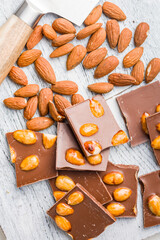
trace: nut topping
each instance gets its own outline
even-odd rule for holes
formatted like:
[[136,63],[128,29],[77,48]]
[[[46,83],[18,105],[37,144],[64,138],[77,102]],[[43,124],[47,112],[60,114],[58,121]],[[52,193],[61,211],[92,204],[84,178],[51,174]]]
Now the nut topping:
[[91,100],[90,101],[90,109],[93,115],[98,118],[104,115],[104,110],[102,106],[99,102],[99,101],[93,99]]
[[69,204],[64,203],[60,203],[56,206],[56,210],[57,214],[62,215],[60,216],[65,216],[73,214],[74,212],[73,208],[68,205]]
[[160,148],[160,136],[158,136],[158,137],[154,139],[151,143],[152,148],[159,150]]
[[12,163],[15,163],[16,159],[16,153],[14,149],[9,145],[10,152],[11,156],[11,159]]
[[89,123],[82,125],[80,128],[80,133],[83,137],[84,136],[88,137],[94,135],[98,130],[98,126],[96,124],[90,123]]
[[111,204],[107,205],[107,209],[113,216],[117,217],[121,215],[125,212],[125,208],[122,204],[113,202],[114,203],[109,203]]
[[77,191],[71,194],[70,195],[68,198],[68,204],[72,205],[76,205],[80,203],[84,200],[84,195],[79,191]]
[[159,103],[156,107],[156,112],[160,112],[160,105]]
[[106,184],[111,185],[118,185],[122,183],[124,179],[124,177],[122,173],[120,172],[111,172],[107,174],[103,177],[103,180]]
[[94,141],[88,141],[84,143],[84,146],[85,148],[90,154],[95,155],[99,154],[102,150],[102,148],[100,144],[98,142]]
[[37,139],[36,140],[36,135],[33,131],[29,130],[18,130],[14,132],[13,131],[13,135],[14,139],[15,139],[20,142],[24,144],[33,144],[35,143]]
[[113,137],[111,142],[113,146],[116,146],[122,144],[127,143],[129,139],[128,138],[126,134],[123,130],[121,130],[117,132]]
[[85,160],[81,153],[77,150],[73,149],[68,149],[66,152],[65,158],[67,162],[68,162],[75,165],[83,165],[85,164]]
[[159,122],[156,126],[157,131],[160,131],[160,124]]
[[60,175],[62,176],[58,176],[56,179],[56,180],[55,184],[57,188],[63,191],[70,191],[75,185],[74,181],[70,178],[71,177]]
[[64,231],[68,231],[71,230],[71,225],[69,221],[64,217],[56,215],[55,217],[55,221],[58,227]]
[[45,149],[49,149],[50,148],[55,144],[57,137],[56,135],[47,134],[43,134],[43,144],[45,148]]
[[146,118],[150,116],[150,114],[146,112],[144,112],[141,118],[141,123],[143,131],[147,134],[148,134],[147,124],[146,123]]
[[101,154],[96,154],[98,155],[90,156],[87,158],[88,162],[92,165],[97,165],[101,163],[102,162],[102,158]]
[[151,212],[155,215],[159,217],[160,217],[160,197],[156,195],[151,195],[148,199],[148,205]]
[[39,162],[39,158],[35,155],[31,155],[27,157],[21,162],[20,166],[21,170],[25,171],[29,171],[35,169],[37,166],[38,168]]
[[67,192],[59,191],[54,191],[53,194],[54,197],[56,201],[57,201],[63,197],[66,193]]
[[120,201],[121,202],[126,200],[131,196],[132,190],[128,188],[124,187],[120,187],[122,188],[118,188],[113,192],[113,196],[116,201]]

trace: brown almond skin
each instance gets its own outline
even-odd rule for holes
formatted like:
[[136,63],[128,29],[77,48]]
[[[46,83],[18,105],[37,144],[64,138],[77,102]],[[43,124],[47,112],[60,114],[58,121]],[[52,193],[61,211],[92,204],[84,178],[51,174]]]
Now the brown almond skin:
[[83,96],[80,94],[73,94],[71,98],[71,104],[73,105],[83,102],[84,100]]
[[132,31],[129,29],[128,28],[124,28],[121,33],[119,37],[118,44],[118,52],[120,53],[124,51],[129,45],[132,38]]
[[144,65],[142,61],[140,59],[133,68],[133,69],[131,73],[131,77],[132,75],[137,81],[138,86],[140,84],[141,84],[144,79]]
[[67,99],[60,95],[56,94],[55,96],[54,94],[54,99],[55,105],[57,109],[58,112],[63,116],[65,116],[65,110],[64,112],[65,108],[73,106],[71,104]]
[[103,5],[102,10],[103,8],[103,13],[108,17],[112,19],[116,19],[118,21],[124,21],[126,18],[126,16],[122,10],[116,5],[110,2],[106,1]]
[[98,29],[95,33],[94,32],[91,36],[88,42],[87,47],[87,52],[90,52],[95,50],[101,46],[105,40],[106,38],[106,32],[104,28],[102,28]]
[[128,53],[124,58],[123,61],[123,65],[125,68],[129,68],[136,64],[140,59],[143,54],[143,47],[139,47],[135,48]]
[[42,27],[43,26],[39,25],[35,27],[28,40],[26,46],[28,50],[32,49],[33,48],[40,42],[43,37],[42,32]]
[[57,35],[54,29],[48,24],[44,24],[43,27],[42,31],[44,36],[45,36],[47,39],[52,40],[58,37],[57,36]]
[[113,49],[117,46],[120,33],[120,29],[119,24],[116,20],[112,19],[113,20],[108,20],[106,25],[106,29],[107,37],[110,47]]
[[37,109],[38,101],[38,96],[33,96],[35,97],[32,97],[28,100],[27,105],[24,110],[24,118],[28,120],[30,120],[34,115]]
[[74,46],[72,43],[68,43],[66,44],[61,46],[57,48],[50,54],[50,58],[55,58],[63,56],[69,53],[73,50]]
[[14,82],[20,85],[23,85],[24,86],[28,84],[28,80],[26,75],[22,69],[18,67],[13,66],[10,71],[8,76],[9,76],[10,79]]
[[14,94],[16,97],[31,97],[37,95],[37,94],[39,91],[39,85],[35,84],[28,84],[30,85],[26,85],[26,86],[21,88],[17,90]]
[[93,24],[84,28],[78,32],[77,36],[75,37],[79,40],[83,39],[89,36],[98,30],[102,25],[102,23],[96,23],[94,24]]
[[56,108],[54,103],[51,101],[49,101],[49,112],[51,116],[54,120],[58,122],[62,122],[65,118],[65,117],[59,114]]
[[41,90],[39,94],[39,111],[41,116],[44,116],[48,114],[49,107],[48,103],[49,105],[49,101],[53,101],[53,93],[51,89],[49,88],[45,88],[41,89]]
[[100,64],[107,54],[107,49],[105,48],[101,48],[97,49],[89,53],[85,58],[83,62],[83,66],[87,69],[90,69],[95,67],[99,64]]
[[34,131],[38,131],[43,130],[47,128],[48,128],[54,124],[54,122],[51,118],[45,117],[37,117],[32,119],[28,121],[27,120],[26,127],[27,125],[27,129]]
[[149,30],[150,28],[148,23],[143,22],[141,23],[137,26],[137,27],[135,31],[134,38],[135,46],[138,47],[142,45],[146,39],[148,35]]
[[102,7],[103,6],[99,5],[94,8],[93,9],[85,20],[84,23],[86,26],[96,23],[101,16],[102,14]]
[[67,70],[71,70],[81,63],[81,62],[84,58],[86,54],[87,51],[85,47],[81,45],[76,45],[78,46],[75,46],[69,55],[67,59],[67,63],[66,64]]
[[114,85],[113,85],[109,83],[103,82],[99,82],[101,83],[96,83],[89,85],[88,84],[88,89],[93,92],[100,94],[108,93],[109,92],[113,89]]
[[52,28],[57,32],[63,34],[72,33],[76,33],[76,29],[75,28],[71,22],[63,18],[58,18],[55,20],[54,21],[52,25]]
[[158,74],[160,71],[160,58],[155,58],[151,60],[148,65],[146,70],[145,77],[146,83],[148,83],[152,81]]
[[75,34],[64,34],[59,36],[55,39],[53,39],[52,44],[53,47],[58,47],[63,45],[71,41],[75,38]]
[[10,98],[4,99],[3,103],[7,106],[6,107],[17,110],[24,109],[26,107],[27,103],[26,99],[19,97],[12,97]]
[[47,82],[53,84],[55,84],[56,80],[56,77],[53,69],[51,65],[45,58],[41,57],[39,57],[35,62],[35,68],[38,73],[41,77],[43,79]]
[[95,71],[94,76],[96,78],[100,78],[108,74],[114,70],[118,65],[119,64],[119,60],[114,56],[110,56],[106,58],[98,65],[98,66]]
[[133,85],[137,85],[137,82],[135,78],[129,75],[125,74],[118,73],[114,73],[110,75],[109,74],[108,81],[115,86],[124,86]]
[[56,84],[51,86],[52,91],[58,93],[58,94],[67,95],[71,95],[77,92],[78,90],[78,86],[75,82],[66,80],[67,81],[62,81],[56,82]]
[[17,63],[19,67],[24,67],[28,66],[34,62],[40,57],[42,53],[41,50],[36,49],[32,49],[30,50],[24,51],[20,56],[17,61]]

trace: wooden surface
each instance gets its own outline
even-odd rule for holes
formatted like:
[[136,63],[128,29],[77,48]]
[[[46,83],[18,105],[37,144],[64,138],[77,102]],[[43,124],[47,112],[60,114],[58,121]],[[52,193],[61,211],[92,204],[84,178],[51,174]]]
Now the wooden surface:
[[[0,87],[0,114],[1,118],[0,125],[0,217],[0,224],[7,237],[8,240],[44,240],[48,239],[61,240],[70,239],[55,226],[50,218],[46,215],[46,211],[53,205],[54,201],[48,182],[42,182],[17,189],[14,166],[10,161],[9,151],[5,137],[5,133],[19,129],[25,128],[25,121],[23,117],[23,111],[16,111],[5,108],[3,104],[3,99],[13,96],[13,93],[20,87],[9,80],[7,77]],[[159,37],[160,33],[160,0],[111,0],[116,3],[123,9],[127,16],[127,21],[119,23],[121,30],[125,27],[129,27],[133,32],[140,21],[147,21],[151,27],[150,33],[147,41],[143,44],[144,48],[144,54],[142,58],[146,66],[149,61],[154,57],[160,57],[160,41]],[[107,228],[97,239],[102,240],[140,240],[159,232],[160,232],[160,226],[154,227],[147,229],[143,229],[142,202],[139,186],[138,191],[138,216],[134,219],[123,219],[119,220],[113,225]],[[41,49],[44,57],[48,59],[53,67],[58,81],[63,80],[71,80],[77,82],[79,86],[79,91],[86,98],[93,96],[87,89],[87,85],[96,82],[103,81],[107,81],[107,77],[97,80],[93,79],[93,70],[84,70],[81,64],[72,71],[67,72],[65,67],[66,61],[66,56],[56,59],[49,59],[49,55],[53,49],[50,42],[44,38],[38,45],[37,48]],[[141,175],[159,169],[149,143],[145,143],[132,149],[128,144],[111,149],[110,159],[113,163],[134,164],[139,165],[140,169],[139,175]],[[125,90],[129,91],[137,87],[116,88],[110,93],[105,95],[110,107],[122,129],[126,130],[125,125],[119,110],[114,96],[119,94]],[[4,23],[9,16],[18,8],[22,0],[0,0],[0,25]],[[30,83],[38,83],[42,89],[50,85],[46,83],[35,73],[34,64],[24,69]],[[122,67],[122,59],[125,54],[134,47],[133,40],[125,53],[118,54],[116,49],[112,51],[108,46],[107,40],[103,45],[107,47],[108,51],[108,55],[114,55],[118,56],[120,63],[115,72],[120,72],[130,73],[130,69],[124,70]],[[40,20],[40,24],[46,23],[51,24],[56,17],[54,14],[48,14]],[[56,131],[56,126],[54,126],[44,132],[54,134]],[[79,42],[75,40],[73,42],[75,45],[80,43],[86,47],[87,39]],[[107,20],[104,14],[99,21],[104,23],[104,27]]]

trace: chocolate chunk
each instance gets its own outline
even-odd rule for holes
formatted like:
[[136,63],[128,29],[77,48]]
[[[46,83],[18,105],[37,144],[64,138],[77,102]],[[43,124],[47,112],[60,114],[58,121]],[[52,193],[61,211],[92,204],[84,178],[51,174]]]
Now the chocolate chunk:
[[[71,178],[74,183],[75,184],[79,183],[80,184],[91,194],[102,204],[108,203],[108,202],[112,200],[112,198],[107,189],[105,185],[97,172],[83,171],[58,171],[59,176],[57,178],[60,176],[66,176],[70,178]],[[50,179],[49,182],[51,186],[53,193],[54,196],[55,194],[56,191],[60,191],[60,189],[56,187],[56,179]]]
[[117,98],[118,103],[127,125],[131,141],[131,146],[133,147],[140,144],[145,142],[149,139],[147,134],[142,130],[141,122],[141,118],[144,112],[151,114],[155,113],[156,106],[160,103],[160,97],[159,99],[160,91],[160,85],[159,81],[157,81],[153,83],[139,88],[123,95]]
[[[158,225],[160,224],[160,170],[158,171],[152,172],[148,174],[144,175],[140,177],[139,178],[141,185],[141,189],[143,197],[143,210],[144,226],[145,228],[153,226]],[[150,203],[150,204],[157,207],[157,209],[154,208],[155,211],[159,211],[159,216],[157,216],[150,210],[149,206],[149,201],[153,195],[154,196],[156,195],[157,197],[155,198],[159,199],[159,205],[156,199],[156,204],[154,205],[153,198],[152,199],[152,203]]]
[[[115,221],[114,217],[95,199],[93,198],[91,194],[84,189],[80,184],[77,184],[76,186],[51,208],[47,213],[56,223],[61,229],[66,231],[68,235],[70,235],[73,239],[78,240],[86,240],[91,239],[96,237],[104,231],[106,227],[114,223]],[[72,194],[77,194],[77,193],[81,194],[84,198],[79,204],[73,205],[72,205],[74,198]],[[65,209],[62,209],[62,206],[66,206],[68,209],[68,204],[70,209],[71,207],[70,215],[65,215]],[[61,217],[63,213],[63,217],[61,219]],[[63,224],[64,221],[67,224]],[[69,201],[72,197],[72,202],[71,200]]]
[[[120,214],[115,215],[115,216],[120,218],[125,217],[132,218],[130,217],[135,217],[137,214],[137,184],[138,186],[137,176],[139,169],[139,167],[135,165],[126,165],[118,164],[116,165],[110,162],[108,162],[108,166],[106,171],[104,172],[99,173],[100,176],[105,183],[109,192],[113,197],[114,200],[111,203],[120,203],[125,211]],[[119,188],[125,188],[125,190],[127,190],[126,194],[128,194],[129,198],[125,200],[124,201],[120,201],[117,197],[118,190]],[[120,194],[118,197],[120,196],[121,200],[122,200],[123,195],[121,194],[120,193],[123,193],[123,189],[122,190],[122,191],[118,193]],[[105,207],[107,208],[110,203],[109,202]],[[113,174],[117,174],[114,177],[113,176]],[[111,173],[112,175],[107,175]],[[116,195],[116,200],[115,198]]]

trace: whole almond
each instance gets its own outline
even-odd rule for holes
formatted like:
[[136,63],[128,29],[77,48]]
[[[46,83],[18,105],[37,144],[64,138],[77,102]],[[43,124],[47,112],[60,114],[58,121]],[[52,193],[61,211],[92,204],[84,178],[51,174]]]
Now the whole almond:
[[39,91],[39,85],[35,84],[28,84],[30,85],[26,85],[26,86],[21,88],[17,90],[14,94],[16,97],[31,97],[37,95],[37,94]]
[[137,85],[137,82],[135,78],[129,75],[125,74],[118,73],[114,73],[110,75],[109,74],[108,80],[110,83],[116,86],[122,86],[133,85]]
[[3,101],[5,105],[9,108],[17,110],[24,109],[26,107],[27,103],[26,99],[19,97],[10,97],[12,98],[8,98]]
[[18,66],[20,67],[24,67],[29,65],[36,61],[36,59],[38,59],[41,55],[42,54],[41,50],[36,49],[32,49],[30,50],[24,51],[20,56],[17,61]]
[[51,118],[45,117],[37,117],[32,119],[28,121],[27,121],[26,125],[29,130],[36,131],[44,130],[44,129],[48,128],[54,124],[54,122]]
[[41,89],[41,90],[39,94],[39,111],[41,116],[44,116],[48,114],[49,107],[48,103],[49,105],[49,101],[53,101],[53,93],[50,88],[45,88]]
[[108,20],[106,26],[106,28],[107,38],[110,46],[113,50],[117,45],[120,33],[120,29],[119,25],[117,21],[113,19],[114,20]]
[[45,58],[41,57],[39,57],[35,62],[35,68],[39,75],[47,82],[53,84],[55,84],[56,80],[55,74],[53,69],[51,65]]
[[57,35],[54,29],[48,24],[44,24],[43,27],[42,31],[44,36],[48,39],[52,40],[58,37],[57,36]]
[[55,20],[54,21],[52,25],[53,29],[57,32],[63,34],[72,33],[76,33],[76,29],[75,28],[71,22],[63,18],[58,18]]
[[145,79],[147,83],[151,82],[158,74],[160,71],[160,58],[155,58],[151,60],[148,65],[146,70]]
[[83,39],[89,36],[98,30],[102,25],[102,23],[96,23],[94,24],[93,24],[84,28],[78,32],[77,36],[75,37],[79,40]]
[[89,25],[96,23],[101,16],[102,14],[102,7],[103,6],[99,5],[94,8],[93,9],[85,20],[84,23],[84,24],[88,26]]
[[57,48],[50,54],[50,58],[54,58],[63,56],[69,53],[73,50],[74,46],[72,43],[68,43],[64,45]]
[[49,112],[51,116],[54,120],[58,122],[62,122],[65,118],[65,117],[59,114],[56,108],[54,103],[51,101],[49,101]]
[[96,83],[89,85],[88,84],[88,89],[93,92],[100,94],[108,93],[109,92],[113,89],[114,86],[112,84],[104,82],[99,82],[101,83]]
[[101,48],[97,49],[89,53],[85,58],[83,62],[83,66],[87,69],[90,69],[95,67],[102,62],[102,61],[107,54],[107,49],[105,48]]
[[129,68],[136,64],[139,60],[143,54],[143,47],[138,47],[136,48],[135,48],[126,55],[123,60],[123,64],[125,68]]
[[75,34],[64,34],[59,36],[55,39],[53,39],[52,44],[53,47],[58,47],[63,45],[71,41],[75,38]]
[[38,96],[33,96],[35,97],[32,97],[28,100],[27,105],[24,110],[24,118],[28,120],[30,120],[34,115],[37,109],[38,101]]
[[87,47],[87,52],[90,52],[98,48],[102,45],[106,38],[106,32],[104,28],[102,28],[98,29],[95,33],[92,34],[88,42]]
[[144,79],[144,65],[142,61],[140,59],[133,68],[132,72],[131,73],[131,74],[137,81],[138,86]]
[[25,85],[24,86],[28,84],[28,80],[26,75],[23,70],[18,67],[13,66],[10,71],[8,76],[9,76],[11,80],[12,80],[16,83],[21,85]]
[[130,29],[126,28],[124,28],[121,33],[119,37],[118,44],[118,52],[120,53],[124,51],[128,46],[129,45],[132,38],[132,31]]
[[142,45],[146,39],[147,38],[150,27],[149,27],[148,23],[143,22],[141,23],[137,26],[137,27],[135,31],[134,38],[135,46],[138,47]]
[[42,32],[42,27],[43,26],[39,25],[35,27],[28,40],[26,46],[28,50],[29,50],[35,47],[40,41],[43,37]]
[[66,62],[67,70],[70,70],[74,68],[81,63],[81,62],[85,56],[87,51],[85,47],[81,45],[76,45],[78,46],[75,46],[69,55],[67,59],[67,64]]
[[83,102],[84,100],[83,96],[80,94],[73,94],[71,100],[72,105],[73,105]]
[[126,19],[126,16],[122,10],[116,5],[110,2],[106,1],[103,5],[102,10],[103,8],[103,13],[108,17],[112,19],[115,19],[119,21],[122,21]]
[[98,65],[98,66],[95,71],[94,76],[96,78],[100,78],[108,74],[114,70],[118,65],[119,64],[119,60],[114,56],[110,56],[106,58]]
[[57,110],[62,116],[66,116],[65,115],[64,109],[68,107],[73,106],[71,104],[67,99],[60,95],[56,94],[55,96],[54,94],[54,99],[55,105],[57,109]]
[[66,80],[67,81],[60,81],[55,83],[55,85],[52,85],[51,89],[53,90],[51,91],[58,93],[58,94],[67,95],[71,95],[77,92],[78,90],[78,86],[75,82]]

